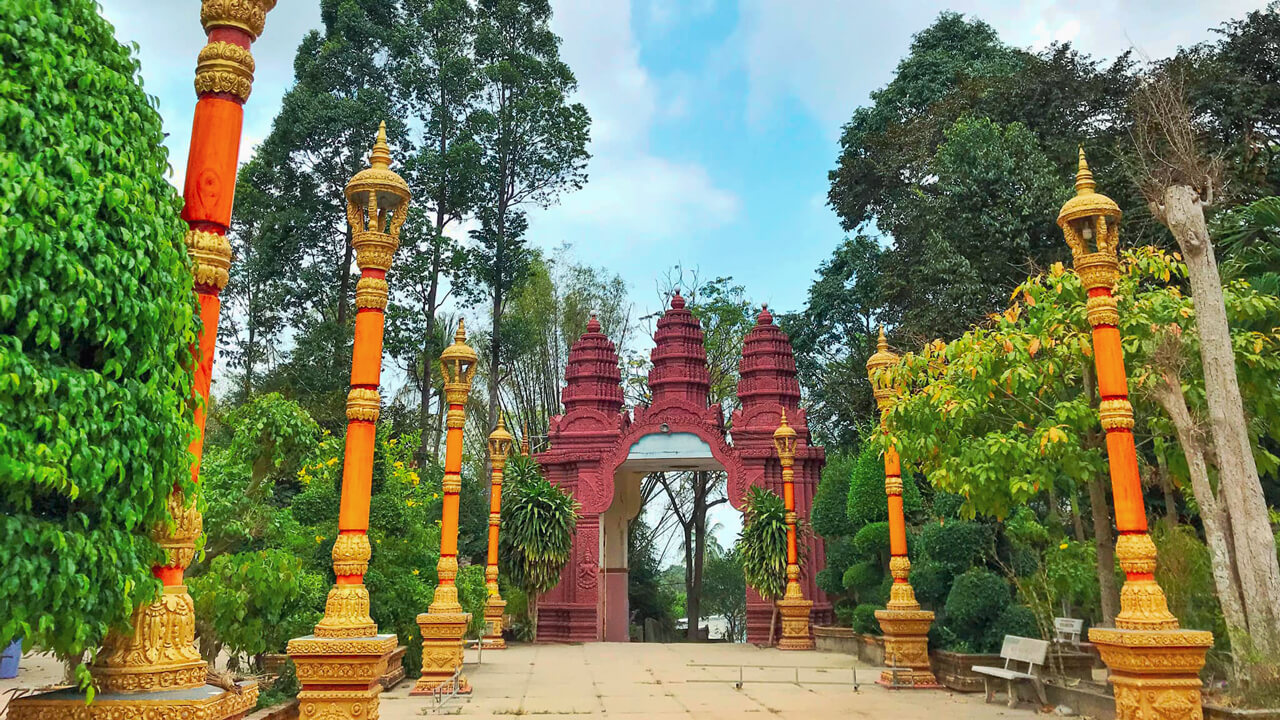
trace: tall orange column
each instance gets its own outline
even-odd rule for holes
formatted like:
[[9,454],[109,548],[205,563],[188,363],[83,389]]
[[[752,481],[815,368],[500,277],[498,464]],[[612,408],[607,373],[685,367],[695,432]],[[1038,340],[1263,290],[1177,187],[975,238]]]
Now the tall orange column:
[[455,674],[459,693],[470,693],[470,687],[461,672],[465,634],[470,617],[460,606],[455,581],[458,570],[457,553],[458,541],[460,477],[465,419],[465,407],[476,369],[477,353],[467,345],[464,324],[460,320],[453,344],[444,350],[440,359],[446,401],[448,405],[446,420],[446,451],[443,482],[443,499],[440,558],[437,565],[438,583],[428,612],[418,615],[417,620],[423,639],[422,674],[410,694],[429,694],[454,682]]
[[379,387],[383,340],[384,314],[388,299],[386,275],[398,245],[399,233],[407,216],[410,198],[408,186],[398,174],[390,170],[391,159],[384,122],[380,127],[370,157],[370,167],[356,174],[346,185],[347,217],[361,277],[356,286],[356,315],[351,376],[346,411],[348,419],[339,514],[339,533],[332,551],[336,583],[328,595],[324,616],[315,627],[314,635],[291,640],[287,651],[294,661],[302,688],[299,694],[301,720],[335,717],[377,717],[380,680],[396,647],[396,635],[379,635],[370,614],[370,596],[362,581],[372,554],[368,533],[375,436],[380,404]]
[[[190,444],[192,482],[198,481],[220,308],[219,294],[227,283],[232,251],[225,235],[230,226],[244,107],[252,89],[254,62],[249,46],[263,32],[266,16],[277,0],[203,0],[200,17],[208,42],[198,55],[194,85],[197,97],[186,175],[182,216],[189,225],[185,240],[191,260],[202,326],[192,352],[195,357],[194,388],[196,433]],[[256,702],[257,686],[250,682],[234,693],[206,685],[207,667],[195,646],[194,604],[184,583],[184,574],[194,557],[196,541],[202,531],[202,517],[194,502],[175,487],[167,500],[173,523],[159,524],[150,534],[164,552],[164,562],[151,570],[164,586],[160,599],[135,611],[132,634],[109,633],[91,669],[99,699],[85,709],[82,696],[77,711],[60,705],[67,701],[50,696],[35,696],[12,703],[9,718],[64,717],[140,717],[146,708],[160,704],[174,713],[195,713],[208,718],[239,717]],[[151,694],[175,690],[188,691],[185,698],[155,698]]]
[[[893,580],[886,608],[875,613],[885,638],[885,663],[891,668],[882,673],[879,683],[892,688],[935,688],[939,686],[930,666],[927,636],[935,614],[920,608],[909,580],[910,565],[906,537],[900,458],[896,449],[891,444],[884,454],[885,477],[891,557],[889,567]],[[876,352],[868,359],[866,365],[875,400],[881,413],[881,429],[887,434],[885,419],[896,398],[895,389],[886,369],[897,364],[899,357],[889,350],[884,331],[880,328]]]
[[1116,300],[1112,293],[1119,278],[1118,241],[1119,207],[1109,198],[1096,192],[1094,179],[1081,148],[1075,185],[1077,194],[1063,206],[1057,221],[1072,252],[1075,268],[1087,292],[1086,313],[1092,328],[1095,364],[1100,398],[1100,422],[1105,431],[1117,530],[1116,555],[1127,578],[1121,590],[1121,609],[1112,628],[1091,628],[1089,636],[1110,670],[1118,717],[1134,720],[1202,719],[1200,670],[1213,639],[1208,631],[1183,630],[1168,609],[1165,596],[1154,577],[1157,553],[1148,531],[1133,434],[1134,418],[1128,395]]
[[505,649],[505,641],[503,637],[503,619],[506,603],[501,597],[498,584],[498,561],[499,531],[503,478],[506,462],[514,444],[514,438],[506,429],[500,414],[497,428],[489,435],[488,448],[491,467],[491,482],[486,575],[487,598],[484,612],[486,625],[486,631],[483,639],[486,648]]
[[808,650],[814,647],[810,626],[810,618],[813,602],[804,598],[799,582],[800,571],[798,553],[797,523],[798,519],[795,509],[794,466],[797,444],[797,432],[787,424],[785,409],[781,412],[780,423],[773,435],[774,447],[780,462],[783,484],[783,496],[786,514],[787,534],[787,582],[783,598],[776,602],[782,619],[782,631],[778,646],[781,650]]

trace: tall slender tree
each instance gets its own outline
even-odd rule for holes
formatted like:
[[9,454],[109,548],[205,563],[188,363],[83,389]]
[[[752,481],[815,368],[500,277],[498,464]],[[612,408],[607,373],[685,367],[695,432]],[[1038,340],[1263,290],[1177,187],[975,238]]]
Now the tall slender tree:
[[503,363],[502,316],[510,291],[527,272],[529,256],[524,235],[528,225],[523,206],[553,204],[564,191],[579,188],[585,181],[590,118],[584,105],[568,101],[577,84],[571,69],[559,58],[559,39],[550,29],[551,8],[549,0],[479,0],[475,52],[482,79],[482,110],[476,114],[475,136],[480,145],[482,197],[477,215],[481,227],[472,234],[478,243],[473,256],[479,278],[486,288],[491,311],[488,368],[489,426],[496,425]]

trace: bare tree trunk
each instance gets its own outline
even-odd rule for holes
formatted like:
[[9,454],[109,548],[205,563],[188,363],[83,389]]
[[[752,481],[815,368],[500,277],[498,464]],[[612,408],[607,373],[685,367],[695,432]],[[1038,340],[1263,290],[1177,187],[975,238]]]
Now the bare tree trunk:
[[1189,185],[1177,184],[1165,187],[1161,203],[1153,203],[1153,215],[1170,229],[1181,249],[1187,266],[1195,310],[1210,427],[1216,451],[1221,496],[1229,517],[1234,554],[1251,646],[1266,655],[1280,654],[1280,564],[1244,415],[1219,272],[1205,221],[1200,194]]
[[[349,225],[346,231],[343,258],[336,271],[339,288],[336,309],[336,322],[340,330],[345,327],[347,312],[347,300],[349,296],[351,274],[350,269],[353,256],[352,230]],[[339,339],[334,348],[333,357],[333,369],[338,369],[345,342]],[[341,331],[335,334],[338,338],[343,338],[343,333]]]
[[706,540],[707,488],[707,473],[702,471],[693,473],[694,491],[693,525],[694,537],[693,557],[690,590],[687,601],[688,614],[691,622],[689,638],[695,641],[701,640],[699,629],[701,609],[700,605]]
[[1077,489],[1073,487],[1071,493],[1071,518],[1074,536],[1077,542],[1085,542],[1087,538],[1080,509],[1079,494]]
[[1177,527],[1178,523],[1178,516],[1176,499],[1166,460],[1163,453],[1157,453],[1157,459],[1156,476],[1161,489],[1165,506],[1164,520],[1169,528]]
[[1115,575],[1114,542],[1111,530],[1112,525],[1107,498],[1107,491],[1101,476],[1090,479],[1088,484],[1097,560],[1097,569],[1100,591],[1100,602],[1104,625],[1112,626],[1118,610],[1118,601],[1119,597]]
[[1218,597],[1233,649],[1233,662],[1238,676],[1244,670],[1247,623],[1239,582],[1234,570],[1236,566],[1229,538],[1231,521],[1227,509],[1219,501],[1212,488],[1205,458],[1205,443],[1187,407],[1179,378],[1166,372],[1154,392],[1154,397],[1165,411],[1175,428],[1187,465],[1193,493],[1199,506],[1207,545],[1211,559],[1211,569]]

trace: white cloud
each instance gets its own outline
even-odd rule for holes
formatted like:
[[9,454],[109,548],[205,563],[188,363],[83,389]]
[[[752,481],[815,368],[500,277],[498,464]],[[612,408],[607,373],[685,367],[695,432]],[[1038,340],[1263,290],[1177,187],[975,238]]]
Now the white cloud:
[[659,156],[651,147],[650,134],[656,124],[681,112],[682,99],[678,94],[666,99],[642,65],[631,23],[631,9],[627,3],[590,0],[559,0],[554,3],[553,28],[562,39],[561,57],[574,70],[580,85],[576,99],[584,103],[592,116],[589,180],[585,189],[566,195],[560,205],[536,213],[531,232],[551,247],[565,240],[589,239],[593,242],[577,245],[587,261],[596,263],[620,259],[629,246],[671,239],[693,228],[717,227],[730,221],[740,208],[736,195],[717,186],[707,170],[697,163]]
[[958,0],[948,3],[884,3],[872,11],[863,3],[822,0],[741,0],[739,26],[730,40],[748,77],[748,115],[756,125],[768,122],[776,105],[795,101],[826,128],[833,139],[856,107],[867,102],[869,93],[890,81],[894,67],[909,48],[911,35],[927,26],[945,8],[981,18],[996,28],[1004,41],[1016,46],[1042,47],[1051,42],[1070,40],[1085,52],[1100,58],[1112,58],[1130,47],[1149,57],[1166,57],[1178,48],[1210,38],[1210,27],[1266,5],[1266,0],[1073,0]]

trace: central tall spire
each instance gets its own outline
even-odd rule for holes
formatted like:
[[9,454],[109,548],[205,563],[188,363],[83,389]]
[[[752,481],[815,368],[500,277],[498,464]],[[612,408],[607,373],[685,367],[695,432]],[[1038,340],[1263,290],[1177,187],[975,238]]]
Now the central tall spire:
[[667,398],[687,399],[705,405],[709,402],[710,378],[702,328],[699,321],[686,306],[686,302],[677,288],[672,296],[669,309],[658,321],[655,336],[655,347],[651,353],[652,368],[649,374],[649,383],[653,404]]

